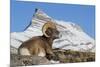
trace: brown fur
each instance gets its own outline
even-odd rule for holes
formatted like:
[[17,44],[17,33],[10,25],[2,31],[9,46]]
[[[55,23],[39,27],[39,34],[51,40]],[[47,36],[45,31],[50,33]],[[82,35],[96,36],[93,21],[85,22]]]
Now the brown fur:
[[[22,48],[27,48],[29,51],[31,55],[38,55],[38,53],[42,51],[44,53],[47,55],[48,54],[53,55],[52,46],[54,38],[55,39],[59,37],[59,31],[57,31],[57,29],[48,28],[46,32],[46,34],[47,34],[51,37],[46,37],[45,35],[41,36],[32,37],[32,38],[22,43],[20,47],[19,46],[19,50]],[[20,53],[19,52],[19,54],[20,54]]]

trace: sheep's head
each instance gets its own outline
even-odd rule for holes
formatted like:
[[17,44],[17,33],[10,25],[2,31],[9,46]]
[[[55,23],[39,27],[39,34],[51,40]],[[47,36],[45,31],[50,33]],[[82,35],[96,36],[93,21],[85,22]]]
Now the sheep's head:
[[59,38],[59,32],[56,27],[56,24],[52,22],[48,22],[44,24],[42,28],[42,30],[43,34],[47,37],[52,37],[54,39]]

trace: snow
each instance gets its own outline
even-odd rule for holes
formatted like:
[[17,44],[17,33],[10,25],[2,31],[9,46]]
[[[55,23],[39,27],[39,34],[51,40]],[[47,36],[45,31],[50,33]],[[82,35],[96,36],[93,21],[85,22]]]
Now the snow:
[[53,48],[56,48],[67,49],[65,50],[69,49],[79,51],[86,51],[95,52],[95,43],[94,39],[89,36],[84,32],[80,26],[76,24],[71,22],[67,22],[59,20],[54,19],[50,17],[42,11],[39,9],[40,10],[36,10],[36,12],[33,17],[31,21],[31,25],[24,31],[20,32],[12,32],[11,35],[11,46],[18,48],[22,43],[23,42],[29,39],[34,36],[41,36],[42,34],[41,30],[43,25],[46,21],[50,20],[55,22],[57,26],[57,29],[61,32],[59,33],[63,36],[61,37],[60,38],[55,40],[53,44]]

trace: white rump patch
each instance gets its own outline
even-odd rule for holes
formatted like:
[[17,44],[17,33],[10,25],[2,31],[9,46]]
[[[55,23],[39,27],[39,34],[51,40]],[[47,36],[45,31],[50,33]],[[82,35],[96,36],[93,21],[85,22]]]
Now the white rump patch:
[[30,51],[26,48],[21,48],[19,52],[20,52],[20,55],[32,55],[28,52]]

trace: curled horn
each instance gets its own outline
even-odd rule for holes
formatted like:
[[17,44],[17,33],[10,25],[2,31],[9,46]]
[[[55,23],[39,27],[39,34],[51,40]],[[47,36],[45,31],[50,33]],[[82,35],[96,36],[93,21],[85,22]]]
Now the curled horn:
[[55,23],[48,21],[50,22],[45,23],[42,28],[42,30],[43,34],[47,37],[51,37],[49,36],[44,32],[49,28],[57,29],[56,28],[56,27]]

